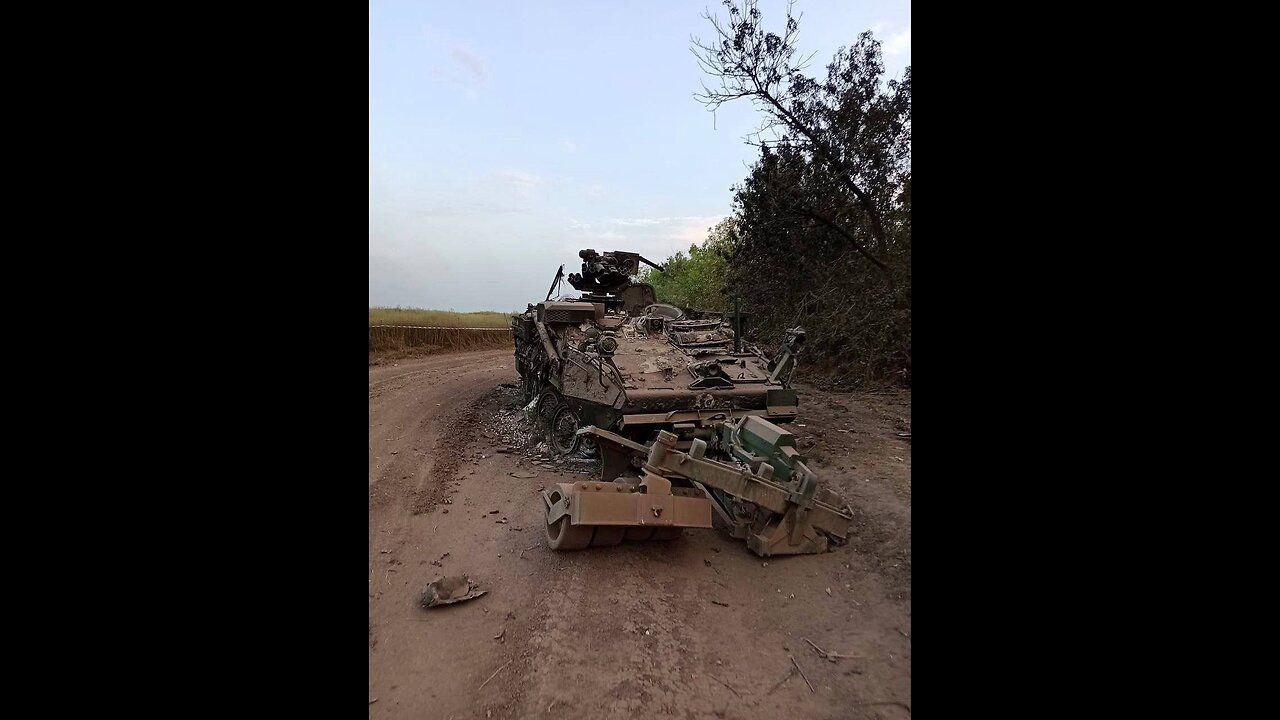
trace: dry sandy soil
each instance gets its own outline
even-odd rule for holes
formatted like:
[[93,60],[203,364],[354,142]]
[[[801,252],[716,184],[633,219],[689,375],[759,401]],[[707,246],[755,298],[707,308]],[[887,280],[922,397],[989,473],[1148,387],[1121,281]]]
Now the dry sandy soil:
[[[910,394],[829,394],[800,385],[800,416],[792,426],[819,476],[849,502],[856,514],[851,542],[828,554],[761,559],[717,530],[688,530],[681,539],[555,554],[546,547],[539,487],[576,477],[574,471],[533,466],[531,458],[496,452],[506,444],[491,420],[516,413],[516,373],[510,349],[430,356],[369,368],[369,709],[371,718],[423,718],[905,718],[910,716],[911,664],[910,441],[897,437],[910,421]],[[419,607],[420,592],[427,583],[445,574],[467,574],[489,592],[475,600],[429,609]],[[830,652],[853,656],[833,662],[821,658],[805,639]]]

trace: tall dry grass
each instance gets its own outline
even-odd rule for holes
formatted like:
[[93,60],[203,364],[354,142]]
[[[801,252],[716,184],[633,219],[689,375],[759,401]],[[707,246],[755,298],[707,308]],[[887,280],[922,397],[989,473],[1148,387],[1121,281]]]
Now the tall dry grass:
[[392,308],[370,307],[369,342],[370,364],[379,364],[391,360],[440,352],[489,349],[512,346],[513,342],[510,330],[511,314],[495,312],[463,313],[413,308]]
[[479,328],[496,327],[509,328],[511,314],[489,311],[463,313],[415,308],[404,308],[370,307],[369,312],[369,325],[390,325],[448,327],[470,327]]

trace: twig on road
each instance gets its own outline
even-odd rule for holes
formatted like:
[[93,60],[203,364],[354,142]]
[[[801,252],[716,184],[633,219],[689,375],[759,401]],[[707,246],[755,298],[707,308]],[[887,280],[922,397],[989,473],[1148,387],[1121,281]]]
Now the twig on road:
[[510,660],[500,667],[487,679],[481,685],[479,688],[480,690],[500,672],[512,662],[512,660]]
[[860,659],[859,656],[847,655],[823,650],[813,642],[807,638],[801,638],[806,642],[813,647],[818,654],[823,658],[828,660],[834,662],[839,658]]
[[711,677],[729,689],[737,696],[741,699],[741,694],[729,684],[723,680],[713,675],[707,674]]
[[804,674],[802,670],[796,661],[794,657],[789,655],[791,661],[801,676],[805,681],[812,693],[816,693],[816,691],[810,682]]

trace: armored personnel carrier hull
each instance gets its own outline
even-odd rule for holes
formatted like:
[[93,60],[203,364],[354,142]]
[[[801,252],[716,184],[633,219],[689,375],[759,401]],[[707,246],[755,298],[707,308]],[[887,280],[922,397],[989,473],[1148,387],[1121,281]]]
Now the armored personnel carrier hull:
[[582,251],[583,273],[569,275],[569,283],[586,294],[550,299],[563,278],[563,265],[546,298],[512,320],[515,354],[526,403],[545,426],[550,447],[560,454],[601,455],[601,482],[559,485],[545,494],[549,545],[558,550],[617,543],[625,539],[671,539],[686,527],[711,527],[715,511],[733,533],[760,554],[817,552],[844,540],[852,516],[834,496],[820,492],[793,439],[781,426],[797,417],[797,396],[788,383],[805,336],[801,328],[789,330],[775,359],[741,341],[741,316],[690,319],[682,309],[657,303],[652,286],[630,280],[641,262],[658,267],[635,253]]

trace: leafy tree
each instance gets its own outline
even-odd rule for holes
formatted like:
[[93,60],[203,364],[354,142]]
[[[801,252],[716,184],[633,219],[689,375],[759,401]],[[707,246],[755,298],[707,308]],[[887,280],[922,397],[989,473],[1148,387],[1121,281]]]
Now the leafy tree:
[[782,35],[764,31],[756,0],[724,0],[729,14],[725,22],[708,15],[717,37],[706,44],[695,39],[692,47],[703,69],[719,82],[696,96],[712,110],[735,99],[748,99],[762,111],[763,123],[746,140],[761,150],[748,178],[734,188],[735,228],[718,282],[720,297],[740,296],[758,328],[776,336],[787,326],[801,323],[810,331],[811,351],[839,386],[889,378],[910,382],[910,67],[901,79],[884,82],[880,43],[867,31],[850,47],[841,48],[827,66],[824,79],[806,76],[807,59],[799,61],[795,45],[799,25],[789,6]]
[[727,276],[727,262],[738,236],[738,220],[730,216],[709,229],[707,240],[691,245],[687,254],[680,250],[664,262],[665,273],[648,268],[642,279],[654,286],[659,301],[687,308],[703,310],[724,310],[726,301],[724,282]]
[[[883,221],[893,188],[910,168],[910,67],[901,81],[891,80],[886,93],[880,81],[884,71],[880,46],[869,31],[861,34],[853,47],[840,49],[827,67],[826,80],[818,81],[804,74],[809,61],[797,59],[798,19],[792,15],[793,3],[789,3],[783,35],[764,31],[756,0],[723,0],[730,14],[727,23],[707,14],[717,37],[706,43],[695,39],[692,48],[703,70],[718,81],[718,87],[703,86],[703,92],[694,95],[712,111],[733,100],[747,98],[765,114],[761,127],[747,140],[766,149],[771,145],[794,148],[805,154],[831,190],[839,192],[846,199],[845,212],[835,216],[802,192],[783,196],[792,212],[825,226],[840,235],[872,264],[888,273],[883,257],[890,240]],[[764,133],[781,136],[765,140]]]

